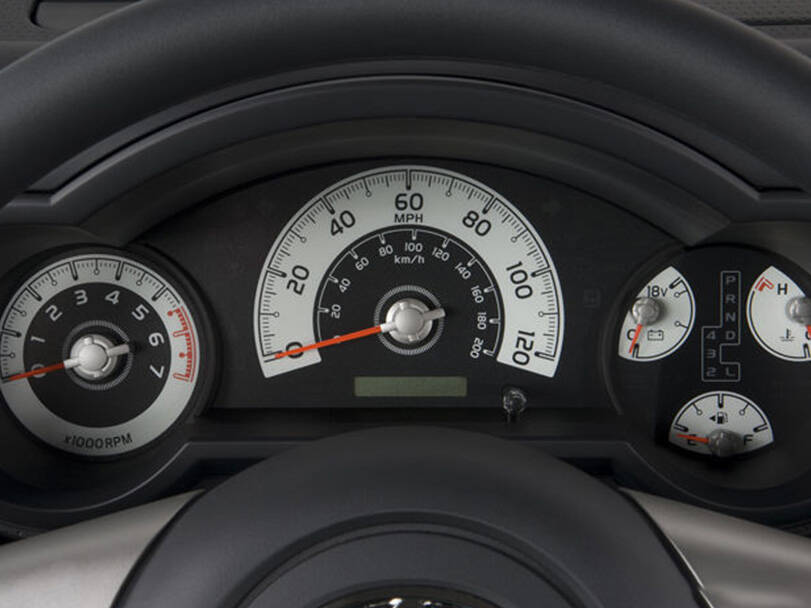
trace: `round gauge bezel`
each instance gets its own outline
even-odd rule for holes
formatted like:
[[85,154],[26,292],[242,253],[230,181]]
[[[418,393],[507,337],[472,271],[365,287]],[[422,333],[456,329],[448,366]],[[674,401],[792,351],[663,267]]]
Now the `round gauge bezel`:
[[150,248],[134,244],[124,248],[101,245],[77,245],[53,249],[15,268],[2,279],[4,287],[3,312],[8,307],[27,281],[41,271],[63,260],[79,256],[107,255],[132,261],[150,270],[167,282],[188,307],[197,337],[198,357],[195,382],[185,405],[165,428],[143,443],[131,449],[114,453],[97,454],[62,449],[33,432],[13,411],[1,393],[0,403],[16,427],[29,443],[42,447],[61,458],[72,458],[87,462],[106,462],[122,459],[132,459],[152,451],[183,425],[188,418],[201,412],[213,392],[216,381],[216,337],[208,310],[195,287],[174,264]]

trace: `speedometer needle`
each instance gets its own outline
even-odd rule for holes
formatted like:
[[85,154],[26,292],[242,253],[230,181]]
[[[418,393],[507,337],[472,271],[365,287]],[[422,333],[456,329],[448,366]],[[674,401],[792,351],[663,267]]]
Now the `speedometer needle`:
[[[296,355],[306,352],[378,334],[390,332],[396,330],[406,333],[414,333],[426,322],[439,319],[445,316],[444,308],[437,308],[420,314],[418,319],[403,315],[396,317],[394,321],[338,336],[308,345],[278,353],[274,356],[274,360]],[[414,328],[413,324],[415,320],[420,322],[420,327]]]

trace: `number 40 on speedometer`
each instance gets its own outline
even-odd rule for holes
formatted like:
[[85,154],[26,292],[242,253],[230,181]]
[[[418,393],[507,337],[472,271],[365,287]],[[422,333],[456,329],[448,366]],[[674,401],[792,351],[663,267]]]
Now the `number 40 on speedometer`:
[[511,203],[488,187],[468,177],[442,169],[419,166],[391,166],[354,175],[317,194],[288,223],[271,247],[258,282],[255,299],[254,324],[257,353],[263,374],[269,378],[328,361],[340,362],[343,370],[374,364],[379,369],[436,374],[438,365],[459,370],[491,361],[550,377],[555,374],[562,347],[564,317],[560,285],[552,257],[535,229]]

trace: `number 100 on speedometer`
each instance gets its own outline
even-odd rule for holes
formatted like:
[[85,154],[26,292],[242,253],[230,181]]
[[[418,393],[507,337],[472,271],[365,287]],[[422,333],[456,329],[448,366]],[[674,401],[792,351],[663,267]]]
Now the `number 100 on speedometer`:
[[420,166],[391,166],[356,174],[318,193],[289,221],[269,250],[256,290],[254,320],[257,355],[264,375],[269,378],[319,364],[338,365],[342,371],[358,374],[368,371],[425,376],[480,370],[489,363],[509,366],[547,377],[554,376],[562,349],[564,317],[560,284],[552,257],[536,230],[510,202],[484,184],[449,170]]

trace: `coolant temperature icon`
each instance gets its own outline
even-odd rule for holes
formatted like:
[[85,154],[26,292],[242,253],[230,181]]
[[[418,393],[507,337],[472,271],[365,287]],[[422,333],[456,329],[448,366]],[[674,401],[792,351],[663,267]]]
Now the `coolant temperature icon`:
[[790,361],[811,361],[811,301],[794,281],[772,265],[756,279],[749,293],[747,307],[747,317],[750,330],[759,344],[768,352],[779,358]]

